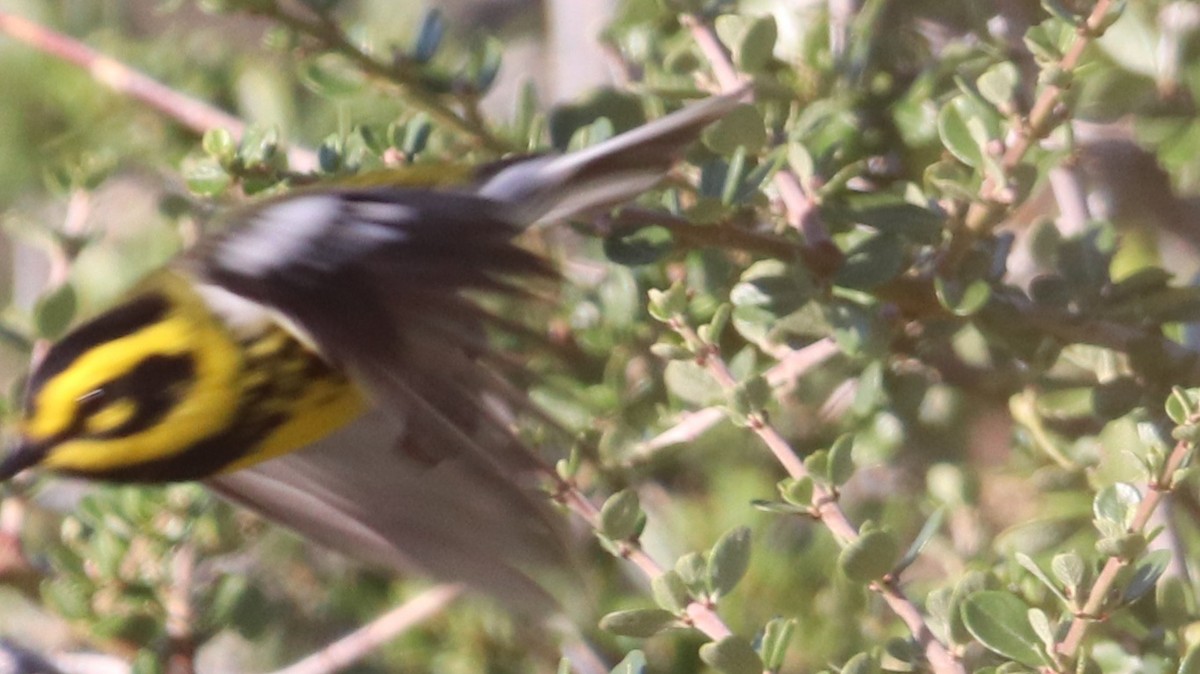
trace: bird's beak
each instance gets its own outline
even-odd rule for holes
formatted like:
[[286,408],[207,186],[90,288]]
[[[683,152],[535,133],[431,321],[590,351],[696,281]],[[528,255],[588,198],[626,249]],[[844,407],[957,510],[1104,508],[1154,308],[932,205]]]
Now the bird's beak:
[[7,481],[25,469],[33,466],[40,462],[46,455],[46,446],[23,439],[0,461],[0,481]]

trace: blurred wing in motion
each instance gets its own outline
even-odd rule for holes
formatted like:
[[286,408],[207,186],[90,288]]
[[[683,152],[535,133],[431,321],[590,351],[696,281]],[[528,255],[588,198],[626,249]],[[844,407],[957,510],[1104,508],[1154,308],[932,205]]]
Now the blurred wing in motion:
[[190,270],[201,279],[263,304],[287,317],[304,339],[361,383],[376,407],[372,422],[339,432],[309,448],[211,481],[213,488],[305,534],[347,552],[397,566],[416,566],[444,579],[461,580],[518,605],[545,604],[546,596],[528,576],[528,564],[561,563],[566,557],[560,526],[534,481],[541,462],[511,434],[509,414],[529,407],[501,378],[505,361],[488,346],[484,327],[503,323],[468,295],[481,292],[520,296],[529,283],[556,277],[543,260],[513,243],[513,236],[534,220],[571,216],[628,200],[654,185],[700,129],[733,108],[740,96],[725,96],[703,102],[580,152],[509,163],[470,192],[387,188],[300,192],[256,207],[245,216],[248,223],[203,249]]

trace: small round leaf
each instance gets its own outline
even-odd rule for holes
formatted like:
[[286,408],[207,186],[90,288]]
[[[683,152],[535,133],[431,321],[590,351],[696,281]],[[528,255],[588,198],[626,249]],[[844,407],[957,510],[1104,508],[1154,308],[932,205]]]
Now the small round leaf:
[[900,556],[900,547],[893,535],[886,531],[877,529],[865,533],[841,551],[838,561],[838,566],[849,579],[861,582],[867,582],[881,577],[892,570]]
[[636,534],[642,513],[637,493],[631,489],[625,489],[609,497],[601,508],[600,519],[600,533],[612,540],[625,540]]
[[971,595],[964,601],[961,610],[964,623],[973,636],[989,649],[1001,655],[1031,667],[1038,667],[1048,664],[1041,650],[1042,642],[1028,621],[1028,606],[1020,599],[1011,593],[998,591],[982,591]]
[[712,549],[708,562],[708,586],[715,599],[731,592],[744,575],[748,567],[751,553],[751,539],[750,530],[746,527],[738,527],[728,532],[718,540]]
[[736,635],[730,635],[718,641],[705,644],[700,648],[699,653],[702,660],[712,667],[726,674],[762,674],[764,667],[761,658],[748,641]]
[[662,630],[673,625],[676,621],[676,616],[672,612],[658,608],[638,609],[621,611],[610,613],[601,618],[599,626],[606,631],[622,636],[645,638],[652,636]]

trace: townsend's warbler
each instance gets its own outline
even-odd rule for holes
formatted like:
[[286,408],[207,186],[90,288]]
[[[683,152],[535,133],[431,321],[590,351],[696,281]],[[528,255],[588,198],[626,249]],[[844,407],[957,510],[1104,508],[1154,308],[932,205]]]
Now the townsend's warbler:
[[484,327],[504,323],[467,294],[475,291],[517,295],[533,277],[553,278],[547,262],[511,241],[514,234],[533,221],[563,218],[619,203],[653,186],[687,143],[736,104],[737,96],[704,101],[578,153],[506,161],[480,170],[469,184],[452,187],[342,187],[301,189],[236,211],[223,231],[140,283],[123,303],[76,329],[50,349],[29,378],[18,443],[0,465],[0,480],[34,465],[73,475],[122,482],[204,481],[220,494],[346,553],[393,566],[418,568],[528,606],[544,595],[521,568],[561,551],[557,527],[529,479],[540,463],[510,432],[510,414],[529,405],[504,376],[508,360],[488,347]]

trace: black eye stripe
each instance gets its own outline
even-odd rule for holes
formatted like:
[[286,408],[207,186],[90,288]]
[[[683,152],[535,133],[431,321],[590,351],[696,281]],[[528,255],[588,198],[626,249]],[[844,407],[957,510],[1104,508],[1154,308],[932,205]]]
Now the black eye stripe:
[[65,370],[83,354],[96,346],[131,334],[162,319],[169,309],[168,298],[158,294],[144,294],[81,326],[52,347],[30,377],[27,388],[27,400],[32,401],[38,392],[47,381]]
[[97,412],[109,402],[124,399],[134,403],[135,409],[132,417],[117,427],[91,436],[99,439],[126,436],[145,430],[161,420],[187,392],[182,385],[191,381],[195,375],[195,360],[190,354],[168,356],[162,355],[151,356],[141,361],[130,371],[100,387],[104,393],[97,398],[104,401],[90,410],[81,407],[80,413],[85,416]]

